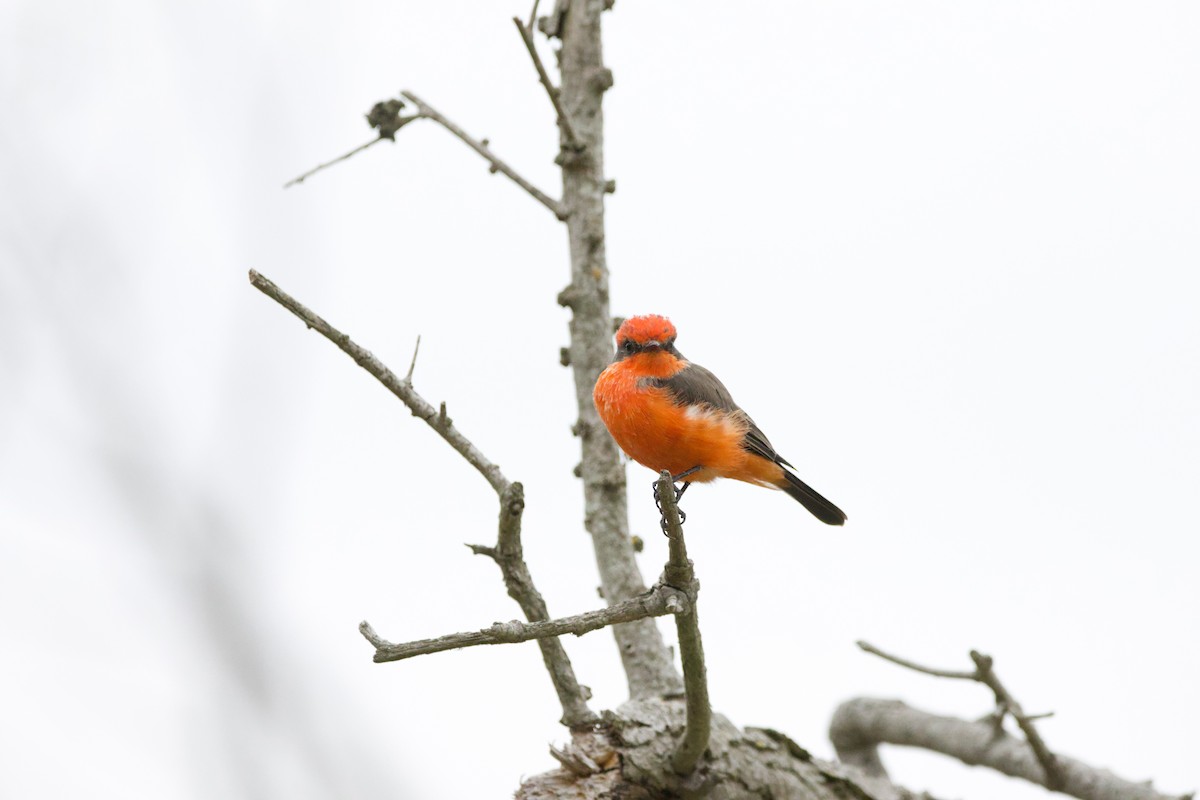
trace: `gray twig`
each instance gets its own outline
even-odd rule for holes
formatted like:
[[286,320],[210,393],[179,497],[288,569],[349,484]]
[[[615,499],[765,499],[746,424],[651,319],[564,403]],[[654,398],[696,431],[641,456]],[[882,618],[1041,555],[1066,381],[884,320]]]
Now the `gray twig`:
[[1025,714],[1020,705],[1001,683],[993,668],[994,661],[992,657],[973,650],[969,654],[977,669],[969,672],[933,669],[921,666],[902,658],[887,653],[861,640],[856,644],[865,651],[907,668],[934,676],[955,679],[976,681],[989,687],[995,696],[997,707],[993,729],[998,734],[1002,733],[1001,725],[1005,714],[1010,714],[1025,735],[1027,743],[1034,754],[1044,773],[1044,778],[1039,782],[1052,790],[1061,790],[1064,778],[1056,756],[1050,751],[1034,725],[1034,720],[1047,715],[1030,716]]
[[417,359],[421,339],[420,335],[418,335],[409,369],[405,377],[405,382],[411,385]]
[[386,137],[379,136],[328,162],[323,163],[284,184],[283,188],[289,188],[290,186],[302,183],[308,178],[320,171],[326,169],[350,158],[360,152],[374,145]]
[[855,643],[862,650],[904,667],[921,673],[943,678],[976,680],[976,673],[972,671],[957,671],[941,670],[922,666],[913,662],[885,652],[864,641],[860,640]]
[[972,650],[969,655],[976,666],[977,673],[975,679],[987,685],[994,692],[1000,718],[1006,710],[1014,719],[1022,731],[1035,754],[1045,773],[1045,785],[1052,790],[1062,789],[1064,778],[1056,757],[1048,748],[1034,725],[1034,718],[1026,715],[1020,705],[1001,683],[993,668],[993,657]]
[[418,111],[417,117],[429,119],[435,121],[470,147],[488,161],[492,172],[500,171],[554,213],[559,220],[567,220],[568,213],[563,203],[552,198],[534,186],[493,153],[486,142],[477,140],[470,136],[458,126],[410,91],[404,91],[400,94],[415,105]]
[[496,623],[486,629],[397,644],[391,643],[378,636],[366,621],[360,625],[361,634],[376,648],[375,662],[397,661],[420,655],[482,645],[515,643],[570,634],[579,636],[604,627],[672,613],[685,613],[691,607],[686,594],[676,588],[664,585],[657,585],[646,594],[605,608],[555,620],[523,623],[515,620],[505,623]]
[[686,699],[686,725],[684,734],[672,756],[671,764],[676,773],[687,774],[692,772],[707,748],[711,732],[712,714],[708,692],[705,663],[697,613],[697,597],[699,585],[695,577],[692,562],[688,559],[674,485],[670,472],[664,470],[656,484],[656,493],[669,545],[669,560],[664,571],[664,583],[686,591],[690,602],[690,612],[676,614],[675,620],[682,664]]
[[519,18],[514,16],[513,20],[531,57],[538,75],[540,82],[544,87],[557,115],[557,121],[561,128],[566,141],[570,148],[576,151],[584,150],[584,146],[577,138],[573,127],[560,99],[560,92],[553,84],[537,51],[533,34],[532,22],[528,27]]
[[248,277],[253,286],[289,310],[310,328],[315,330],[337,346],[396,396],[418,417],[424,420],[465,459],[480,472],[498,494],[502,495],[510,484],[497,465],[493,463],[447,419],[435,424],[439,417],[439,411],[414,390],[410,382],[400,378],[369,352],[282,290],[275,283],[251,269]]
[[[877,745],[886,743],[920,748],[948,755],[966,764],[986,766],[999,772],[1050,788],[1044,765],[1027,743],[1002,731],[998,735],[989,721],[971,721],[931,714],[908,706],[900,701],[869,698],[856,698],[843,703],[833,715],[829,735],[841,762],[860,766],[879,765]],[[1056,762],[1062,781],[1057,790],[1081,800],[1188,800],[1190,795],[1172,796],[1159,792],[1149,782],[1137,783],[1123,779],[1108,771],[1065,756],[1058,756]]]
[[540,4],[540,0],[535,0],[531,9],[528,27],[531,31],[534,27],[537,19],[537,12]]

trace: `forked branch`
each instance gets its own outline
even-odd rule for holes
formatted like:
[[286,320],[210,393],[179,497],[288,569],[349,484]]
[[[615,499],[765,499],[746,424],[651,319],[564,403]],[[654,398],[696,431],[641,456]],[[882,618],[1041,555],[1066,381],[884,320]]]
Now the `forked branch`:
[[381,663],[401,660],[427,654],[482,645],[509,644],[570,634],[581,636],[589,632],[613,625],[669,614],[680,614],[690,608],[687,594],[672,587],[659,584],[642,596],[594,611],[548,621],[495,623],[488,628],[434,638],[394,644],[380,637],[367,622],[360,624],[360,630],[364,636],[376,649],[374,660]]
[[865,651],[907,668],[926,674],[953,679],[970,680],[982,683],[991,689],[996,699],[994,729],[998,735],[1003,732],[1001,726],[1005,715],[1011,715],[1024,734],[1028,743],[1043,771],[1041,783],[1051,790],[1062,789],[1064,778],[1056,757],[1048,748],[1034,725],[1035,716],[1026,715],[1021,707],[1000,681],[994,670],[992,657],[972,650],[970,656],[976,667],[972,672],[941,670],[924,667],[885,652],[863,641],[858,641],[858,646]]
[[[1002,773],[1048,787],[1043,766],[1026,742],[1003,731],[997,731],[990,721],[971,721],[937,715],[912,708],[897,700],[858,698],[843,703],[834,714],[830,730],[830,738],[841,762],[856,766],[874,777],[887,777],[878,757],[877,746],[883,743],[922,748],[955,758],[969,765],[985,766]],[[1058,755],[1056,762],[1062,781],[1057,791],[1084,800],[1192,800],[1192,795],[1172,796],[1158,791],[1148,782],[1136,783],[1069,757]]]
[[[554,213],[558,220],[567,220],[568,212],[564,204],[540,190],[492,152],[486,139],[477,140],[467,134],[464,130],[409,91],[404,91],[400,94],[416,107],[416,112],[408,115],[402,114],[406,104],[397,98],[377,103],[367,115],[368,123],[379,132],[378,137],[328,162],[323,163],[286,183],[284,188],[301,183],[316,173],[344,161],[384,139],[394,141],[396,132],[406,125],[418,119],[429,119],[436,122],[469,146],[489,162],[489,169],[491,173],[501,172]],[[569,136],[574,143],[574,135],[572,131]],[[517,19],[518,27],[525,28]],[[566,130],[571,130],[567,122]],[[536,60],[536,51],[532,51]]]
[[[539,81],[545,89],[557,115],[557,121],[563,134],[566,144],[572,149],[578,151],[584,149],[584,145],[578,139],[568,116],[560,100],[560,92],[553,84],[537,51],[533,33],[532,22],[528,26],[522,22],[519,17],[513,17],[513,21],[519,32],[532,60],[539,77]],[[535,5],[533,14],[537,14]]]
[[[501,568],[509,593],[518,603],[532,624],[537,624],[549,619],[549,612],[524,562],[520,536],[524,500],[522,484],[509,482],[498,466],[486,458],[480,450],[455,428],[447,415],[444,401],[437,410],[413,388],[412,379],[420,342],[419,337],[407,375],[402,380],[370,353],[285,292],[267,278],[252,270],[249,274],[252,285],[288,309],[311,329],[315,329],[349,355],[407,405],[414,415],[422,418],[446,441],[486,478],[501,499],[497,548],[478,548],[476,552],[487,552]],[[544,662],[563,708],[562,722],[570,728],[588,724],[596,718],[586,704],[585,693],[576,678],[569,658],[558,639],[539,637]],[[365,622],[359,627],[370,640],[370,626]]]

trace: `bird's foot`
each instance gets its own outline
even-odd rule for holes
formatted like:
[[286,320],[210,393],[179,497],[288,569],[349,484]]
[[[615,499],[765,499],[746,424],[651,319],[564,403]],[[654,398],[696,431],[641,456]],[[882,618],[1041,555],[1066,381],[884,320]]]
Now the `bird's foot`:
[[[667,522],[658,496],[657,481],[652,486],[656,507],[660,514],[660,522],[664,535],[670,535]],[[687,481],[682,481],[682,486],[674,488],[676,504],[680,500],[691,484]],[[697,466],[672,477],[673,484],[701,469],[701,466]],[[685,511],[677,506],[681,525],[686,522],[687,516]]]

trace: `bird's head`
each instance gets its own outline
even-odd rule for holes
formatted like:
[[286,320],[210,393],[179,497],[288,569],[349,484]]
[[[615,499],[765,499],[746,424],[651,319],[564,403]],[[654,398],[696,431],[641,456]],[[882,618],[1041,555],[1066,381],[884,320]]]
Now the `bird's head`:
[[675,327],[667,318],[657,315],[633,316],[623,323],[616,334],[617,346],[616,360],[619,360],[641,354],[669,353],[675,357],[680,357],[674,347],[677,333]]

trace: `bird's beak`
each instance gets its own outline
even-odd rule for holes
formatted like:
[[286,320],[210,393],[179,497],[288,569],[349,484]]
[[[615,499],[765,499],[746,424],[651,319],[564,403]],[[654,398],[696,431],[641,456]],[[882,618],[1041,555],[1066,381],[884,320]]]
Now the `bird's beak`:
[[662,343],[657,340],[649,340],[643,344],[643,350],[658,350],[662,348]]

